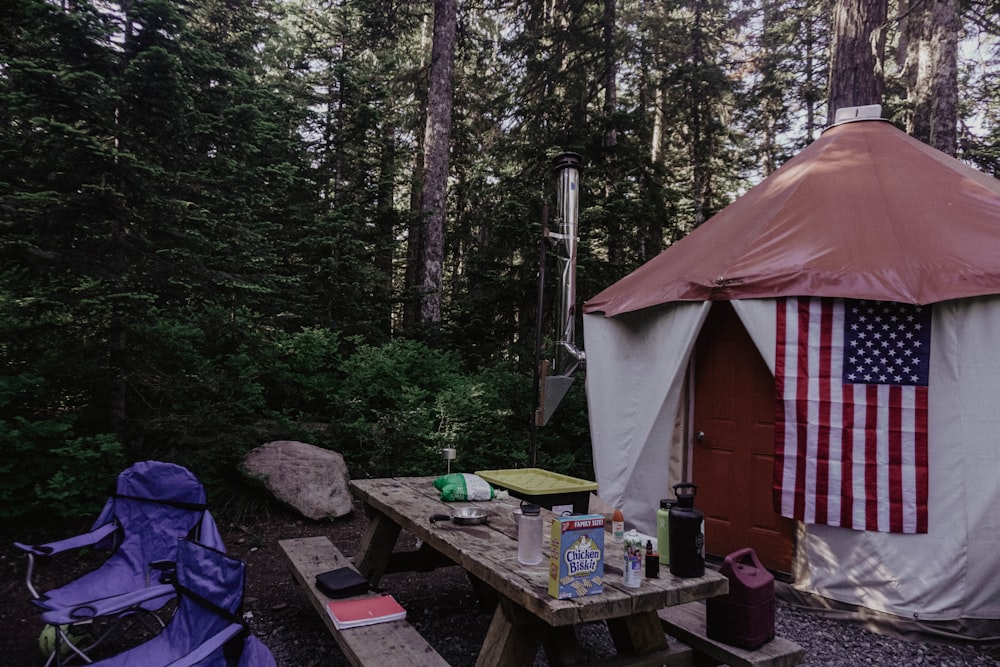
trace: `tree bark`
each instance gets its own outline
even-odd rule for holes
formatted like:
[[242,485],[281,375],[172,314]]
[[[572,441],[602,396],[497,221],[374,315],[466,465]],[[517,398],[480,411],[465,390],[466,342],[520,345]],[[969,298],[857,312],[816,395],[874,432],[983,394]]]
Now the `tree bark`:
[[883,58],[887,12],[887,0],[835,0],[833,10],[833,40],[831,48],[831,62],[828,99],[828,124],[833,122],[837,110],[847,107],[882,103],[883,87]]
[[910,108],[907,120],[907,131],[916,138],[952,156],[957,153],[958,95],[957,68],[957,37],[959,26],[959,10],[956,0],[921,0],[901,5],[900,47],[901,57],[905,58],[902,64],[903,79],[906,85]]
[[[404,278],[403,319],[404,330],[410,331],[420,323],[421,235],[422,224],[421,211],[423,196],[425,137],[424,133],[418,133],[416,137],[416,146],[412,156],[411,183],[409,206],[410,215],[407,224],[406,256]],[[429,51],[433,36],[433,21],[425,17],[421,29],[421,44],[420,53],[425,54]],[[426,94],[419,96],[419,116],[426,120],[427,106]],[[427,62],[422,54],[420,64],[421,73],[426,68]]]
[[608,147],[617,145],[617,135],[613,117],[617,107],[617,84],[616,23],[616,0],[604,0],[604,12],[602,20],[602,36],[604,44],[604,52],[605,69],[604,74],[605,84],[604,113],[606,126],[604,140],[604,145]]
[[[693,222],[696,228],[708,219],[708,203],[710,199],[712,144],[706,125],[708,110],[708,95],[704,88],[702,77],[694,76],[690,83],[690,115],[688,119],[690,135],[690,152],[692,175]],[[691,59],[692,67],[696,72],[705,66],[704,46],[705,32],[703,17],[704,0],[697,0],[694,4],[694,14],[692,28]]]
[[457,7],[456,0],[435,0],[434,25],[425,132],[424,175],[421,209],[422,219],[420,253],[420,287],[421,291],[420,318],[421,323],[439,322],[441,318],[441,296],[447,187],[453,94],[453,79]]

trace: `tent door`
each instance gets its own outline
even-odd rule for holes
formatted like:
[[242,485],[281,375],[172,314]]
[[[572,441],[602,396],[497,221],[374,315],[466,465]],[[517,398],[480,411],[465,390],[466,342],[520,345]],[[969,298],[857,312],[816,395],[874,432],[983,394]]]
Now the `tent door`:
[[698,486],[696,504],[705,512],[706,552],[712,555],[723,556],[745,547],[752,547],[768,569],[788,573],[791,569],[795,523],[775,513],[772,502],[774,431],[774,379],[729,302],[715,302],[697,340],[695,355],[693,411],[692,479]]

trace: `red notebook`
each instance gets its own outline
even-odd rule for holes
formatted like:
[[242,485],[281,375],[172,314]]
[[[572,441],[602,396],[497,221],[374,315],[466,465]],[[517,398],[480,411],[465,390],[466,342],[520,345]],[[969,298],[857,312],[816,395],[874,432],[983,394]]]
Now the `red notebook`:
[[403,619],[405,618],[406,612],[391,595],[384,595],[373,597],[332,601],[327,604],[327,609],[337,629],[344,629]]

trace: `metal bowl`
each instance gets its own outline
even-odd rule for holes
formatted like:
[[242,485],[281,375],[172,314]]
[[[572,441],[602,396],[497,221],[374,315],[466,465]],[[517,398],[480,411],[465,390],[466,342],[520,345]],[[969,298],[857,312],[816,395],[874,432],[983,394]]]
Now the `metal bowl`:
[[430,517],[430,523],[450,520],[459,525],[473,525],[486,523],[490,514],[489,510],[469,506],[453,509],[450,515],[446,514],[436,514]]

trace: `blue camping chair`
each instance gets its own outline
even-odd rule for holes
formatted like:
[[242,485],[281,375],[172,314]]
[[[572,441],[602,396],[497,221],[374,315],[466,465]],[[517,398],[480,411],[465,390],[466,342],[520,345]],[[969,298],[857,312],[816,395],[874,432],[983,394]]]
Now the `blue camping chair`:
[[[142,591],[104,599],[90,604],[88,611],[101,615],[114,615],[134,606],[142,599],[154,600],[176,596],[178,601],[175,613],[160,633],[148,640],[117,654],[92,663],[92,667],[122,667],[139,665],[146,667],[277,667],[272,654],[247,628],[241,617],[245,582],[246,564],[223,553],[183,538],[178,542],[174,583],[152,586]],[[69,622],[75,617],[75,609],[43,613],[43,621],[56,626]]]
[[[46,613],[76,610],[78,617],[71,620],[77,627],[84,625],[95,630],[95,635],[83,649],[73,649],[82,655],[122,628],[115,620],[143,618],[142,612],[156,612],[174,596],[147,598],[112,618],[87,612],[87,604],[104,598],[140,591],[172,575],[178,538],[189,537],[217,550],[225,550],[215,522],[206,508],[206,492],[199,480],[184,467],[171,463],[145,461],[134,464],[119,474],[114,495],[109,499],[88,533],[41,545],[15,544],[28,558],[27,583],[33,602]],[[59,587],[41,592],[33,581],[36,560],[85,547],[110,551],[109,557],[91,571]],[[155,617],[158,629],[163,626],[163,621]],[[63,628],[62,639],[68,639]]]

